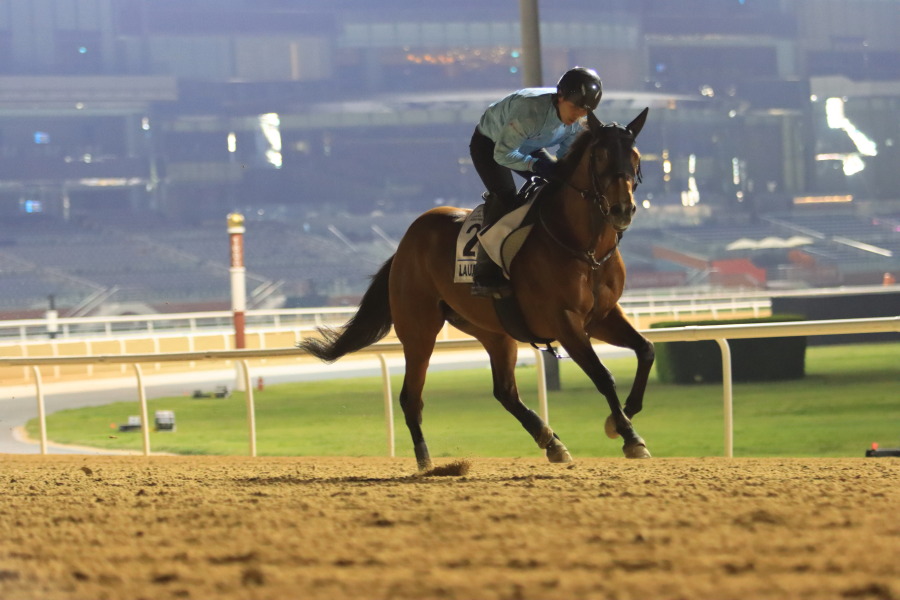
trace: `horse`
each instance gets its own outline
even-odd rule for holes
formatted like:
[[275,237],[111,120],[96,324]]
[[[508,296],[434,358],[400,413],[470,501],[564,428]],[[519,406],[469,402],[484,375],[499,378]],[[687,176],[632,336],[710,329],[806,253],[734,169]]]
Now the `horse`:
[[[636,210],[633,193],[640,180],[640,154],[634,144],[650,110],[646,108],[628,125],[603,124],[590,112],[585,127],[559,162],[556,178],[545,186],[536,200],[537,222],[510,266],[510,283],[527,326],[538,339],[555,340],[587,375],[611,408],[603,429],[610,438],[623,438],[623,452],[627,458],[650,458],[646,443],[635,431],[631,419],[641,411],[648,378],[655,356],[653,344],[633,327],[618,302],[624,289],[626,270],[617,246]],[[572,456],[557,434],[519,398],[514,371],[517,359],[517,341],[504,330],[490,298],[472,296],[470,284],[453,282],[456,241],[468,209],[443,206],[424,212],[411,223],[394,253],[373,276],[355,314],[339,330],[319,327],[320,338],[310,337],[297,346],[327,363],[380,341],[393,329],[402,346],[406,365],[399,401],[411,436],[419,471],[433,468],[422,428],[423,394],[427,370],[436,340],[445,322],[480,341],[490,358],[494,396],[521,424],[552,463],[572,462]],[[612,376],[592,348],[591,338],[634,351],[637,358],[635,378],[623,408]]]

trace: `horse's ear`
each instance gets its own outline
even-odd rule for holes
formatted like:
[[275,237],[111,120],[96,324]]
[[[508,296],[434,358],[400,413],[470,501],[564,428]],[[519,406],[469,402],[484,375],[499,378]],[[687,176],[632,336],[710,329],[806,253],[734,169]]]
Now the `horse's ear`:
[[649,107],[647,107],[630,123],[626,127],[627,130],[632,133],[633,137],[637,137],[644,125],[649,111]]
[[587,120],[589,128],[592,134],[596,136],[600,130],[602,124],[592,111],[587,113]]

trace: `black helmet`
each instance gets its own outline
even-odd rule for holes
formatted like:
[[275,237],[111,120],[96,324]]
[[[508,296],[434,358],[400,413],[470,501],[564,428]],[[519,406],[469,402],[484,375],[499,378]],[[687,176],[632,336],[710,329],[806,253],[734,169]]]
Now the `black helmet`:
[[563,99],[567,100],[580,107],[591,111],[595,110],[599,103],[602,95],[602,84],[598,74],[592,69],[576,67],[566,72],[559,80],[557,86],[557,93]]

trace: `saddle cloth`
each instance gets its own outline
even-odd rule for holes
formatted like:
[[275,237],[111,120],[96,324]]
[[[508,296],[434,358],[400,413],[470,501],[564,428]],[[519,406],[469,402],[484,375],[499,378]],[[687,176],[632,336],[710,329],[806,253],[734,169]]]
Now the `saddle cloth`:
[[508,279],[512,261],[532,229],[533,224],[521,225],[531,207],[536,195],[532,195],[526,203],[507,214],[486,230],[482,231],[484,204],[477,206],[464,221],[457,239],[454,283],[471,283],[476,257],[478,242],[482,245],[490,258],[502,268],[504,276]]

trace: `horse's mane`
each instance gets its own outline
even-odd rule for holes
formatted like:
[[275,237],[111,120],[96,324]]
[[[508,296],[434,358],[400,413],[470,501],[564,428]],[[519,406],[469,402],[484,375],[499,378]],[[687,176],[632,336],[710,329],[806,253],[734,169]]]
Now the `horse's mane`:
[[[568,180],[577,168],[582,159],[584,153],[595,143],[600,139],[589,126],[578,135],[564,156],[559,159],[555,178],[545,187],[550,191],[554,191],[560,188],[563,182]],[[603,138],[617,129],[629,133],[626,127],[615,122],[602,124],[598,120],[595,125]],[[589,114],[588,119],[596,119],[595,115]]]
[[590,129],[584,129],[576,138],[564,156],[559,160],[557,168],[557,179],[561,180],[565,180],[569,179],[579,164],[584,153],[595,140],[593,133]]
[[[590,127],[588,127],[577,136],[567,151],[565,155],[558,160],[557,167],[556,176],[545,186],[543,195],[547,197],[556,192],[563,184],[563,182],[569,180],[581,161],[583,155],[597,139]],[[616,123],[600,126],[607,128],[616,127],[625,129]],[[591,115],[587,118],[597,118]]]

